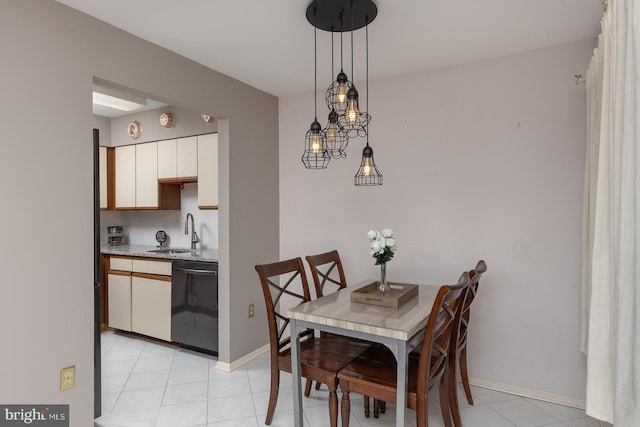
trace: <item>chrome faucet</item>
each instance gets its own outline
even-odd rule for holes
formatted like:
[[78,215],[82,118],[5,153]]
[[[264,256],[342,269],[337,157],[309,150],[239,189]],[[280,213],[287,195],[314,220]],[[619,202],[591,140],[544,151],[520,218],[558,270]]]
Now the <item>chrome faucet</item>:
[[194,219],[192,214],[191,213],[187,213],[187,215],[185,223],[185,235],[189,234],[188,230],[189,228],[189,218],[191,218],[191,231],[192,229],[191,238],[191,250],[196,250],[196,244],[200,242],[200,240],[195,230]]

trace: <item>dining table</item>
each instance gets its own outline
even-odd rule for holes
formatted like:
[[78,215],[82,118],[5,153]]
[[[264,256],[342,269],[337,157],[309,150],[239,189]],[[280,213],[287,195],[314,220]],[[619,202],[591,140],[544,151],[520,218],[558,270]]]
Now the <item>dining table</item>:
[[351,301],[351,293],[371,284],[377,280],[369,279],[335,292],[287,309],[290,320],[291,351],[293,391],[294,427],[303,427],[302,390],[300,356],[300,333],[309,329],[347,336],[385,345],[393,352],[397,361],[397,390],[405,390],[396,396],[396,427],[405,426],[406,418],[406,395],[408,372],[408,354],[421,343],[429,314],[440,286],[418,284],[418,295],[410,299],[398,308]]

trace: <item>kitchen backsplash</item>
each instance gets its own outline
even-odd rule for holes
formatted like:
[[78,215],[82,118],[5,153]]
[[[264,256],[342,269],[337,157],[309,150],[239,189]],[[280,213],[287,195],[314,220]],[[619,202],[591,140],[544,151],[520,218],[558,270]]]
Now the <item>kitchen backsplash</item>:
[[165,245],[176,247],[190,247],[190,241],[191,226],[189,223],[189,235],[184,235],[184,228],[186,217],[189,212],[193,215],[195,223],[195,229],[201,241],[197,247],[212,249],[218,249],[218,210],[199,210],[197,204],[197,183],[185,184],[181,194],[181,211],[155,211],[151,210],[129,211],[101,211],[101,244],[107,244],[107,227],[113,225],[123,225],[126,244],[157,245],[155,237],[157,231],[164,230],[169,237]]

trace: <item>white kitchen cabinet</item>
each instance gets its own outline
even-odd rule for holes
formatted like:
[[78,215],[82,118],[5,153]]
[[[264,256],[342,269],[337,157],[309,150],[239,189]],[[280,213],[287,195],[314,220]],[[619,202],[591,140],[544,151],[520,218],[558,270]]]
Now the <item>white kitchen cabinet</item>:
[[145,258],[111,256],[109,262],[109,272],[107,281],[108,297],[108,325],[113,328],[135,332],[171,342],[171,270],[172,262],[168,260],[157,260]]
[[128,146],[115,147],[115,209],[134,209],[136,206],[136,145],[130,145]]
[[171,341],[171,277],[157,276],[148,276],[142,277],[133,273],[131,280],[131,331],[167,341]]
[[169,179],[176,178],[176,156],[177,152],[176,143],[176,139],[172,139],[170,140],[166,140],[158,141],[158,149],[157,153],[158,165],[158,179]]
[[218,134],[213,134],[201,135],[197,137],[198,147],[197,151],[198,163],[198,207],[201,209],[218,209]]
[[107,182],[108,182],[107,177],[108,173],[107,168],[107,147],[101,146],[99,148],[99,180],[100,202],[100,209],[108,209],[108,204],[107,191],[108,193]]
[[108,273],[108,325],[110,327],[127,331],[131,331],[131,277],[130,273]]
[[176,163],[176,178],[193,178],[198,177],[198,137],[194,136],[192,137],[180,138],[177,140]]
[[157,142],[135,145],[135,205],[136,209],[158,209],[158,180],[157,171],[158,167],[157,160]]
[[168,140],[158,141],[158,179],[163,180],[182,179],[191,182],[196,182],[198,175],[198,160],[197,156],[198,148],[198,137],[190,137]]

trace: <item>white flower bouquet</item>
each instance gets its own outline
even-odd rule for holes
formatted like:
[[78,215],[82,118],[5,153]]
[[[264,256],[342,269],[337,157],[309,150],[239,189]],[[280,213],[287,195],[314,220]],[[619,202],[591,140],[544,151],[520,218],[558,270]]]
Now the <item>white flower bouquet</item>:
[[395,254],[396,248],[393,230],[389,229],[383,229],[380,231],[370,230],[367,234],[370,244],[370,253],[376,260],[375,265],[385,264],[391,260]]

